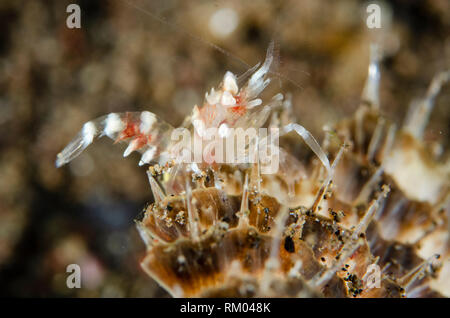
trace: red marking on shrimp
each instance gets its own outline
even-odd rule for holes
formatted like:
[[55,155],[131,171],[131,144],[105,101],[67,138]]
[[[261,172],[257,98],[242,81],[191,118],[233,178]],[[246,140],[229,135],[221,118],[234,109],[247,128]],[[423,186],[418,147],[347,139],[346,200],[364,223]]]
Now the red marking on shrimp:
[[230,111],[234,114],[241,116],[245,114],[247,110],[246,107],[247,106],[233,106],[235,107],[230,107],[229,110]]
[[138,123],[132,121],[128,112],[126,115],[126,123],[125,121],[126,126],[122,131],[119,136],[116,140],[115,143],[135,136],[140,133],[138,125]]
[[143,147],[147,144],[151,142],[152,136],[141,133],[139,127],[139,122],[134,121],[130,118],[130,114],[127,113],[125,122],[126,126],[122,131],[119,136],[116,140],[115,143],[134,137],[132,141],[133,145],[133,151],[137,150]]
[[247,111],[247,109],[245,105],[243,105],[243,98],[239,95],[235,95],[237,96],[233,96],[236,101],[236,106],[232,107],[229,108],[229,111],[236,115],[240,116],[244,115]]
[[151,142],[151,135],[140,134],[135,138],[136,142],[134,149],[137,150],[141,148],[146,145],[146,144]]
[[131,114],[127,112],[125,122],[125,127],[117,138],[115,142],[116,143],[123,140],[133,137],[140,134],[139,125],[139,123],[131,119]]

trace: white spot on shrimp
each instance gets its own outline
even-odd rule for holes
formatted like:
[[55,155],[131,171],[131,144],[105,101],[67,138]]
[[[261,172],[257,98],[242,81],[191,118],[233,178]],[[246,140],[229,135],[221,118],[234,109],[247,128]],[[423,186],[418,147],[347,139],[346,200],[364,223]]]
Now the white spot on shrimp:
[[126,157],[137,148],[137,143],[140,141],[137,139],[135,139],[131,141],[128,146],[124,152],[123,157]]
[[220,100],[221,95],[220,94],[219,92],[215,92],[214,88],[212,88],[209,94],[207,92],[205,96],[205,97],[208,104],[213,105],[217,104]]
[[155,115],[150,112],[146,111],[145,111],[143,112],[142,112],[140,117],[141,121],[140,128],[141,133],[146,134],[148,134],[150,131],[153,125],[156,121],[156,119]]
[[236,78],[234,74],[228,71],[227,71],[224,77],[223,82],[223,87],[225,91],[229,91],[231,94],[235,95],[237,94],[239,89],[237,83]]
[[141,158],[140,163],[139,161],[139,166],[141,166],[150,162],[153,158],[156,152],[156,147],[151,147],[146,151],[145,151]]
[[227,106],[234,106],[236,104],[236,100],[235,99],[230,92],[226,91],[222,94],[221,103],[222,105]]
[[85,123],[82,130],[83,142],[83,143],[85,147],[92,143],[96,133],[96,128],[94,123],[90,121],[90,122]]
[[106,121],[106,125],[104,131],[105,134],[109,137],[113,139],[114,135],[118,133],[124,129],[125,125],[121,120],[119,115],[115,113],[112,113],[107,116]]

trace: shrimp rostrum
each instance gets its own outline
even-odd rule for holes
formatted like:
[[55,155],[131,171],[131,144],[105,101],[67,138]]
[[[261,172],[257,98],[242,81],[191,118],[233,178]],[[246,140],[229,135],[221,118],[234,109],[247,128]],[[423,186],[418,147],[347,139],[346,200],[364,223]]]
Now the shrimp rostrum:
[[[202,108],[195,105],[190,115],[186,119],[181,127],[175,128],[149,111],[138,112],[112,113],[85,123],[82,129],[74,139],[57,155],[56,166],[60,167],[74,159],[97,138],[106,136],[117,142],[125,142],[129,144],[122,155],[127,156],[135,150],[142,154],[139,165],[147,164],[165,166],[169,164],[186,167],[186,153],[191,153],[196,151],[188,149],[193,139],[201,142],[210,146],[220,141],[225,142],[233,136],[230,132],[238,130],[242,131],[250,128],[259,129],[268,126],[276,129],[271,138],[256,136],[247,138],[244,151],[238,152],[233,156],[242,156],[246,158],[254,158],[251,143],[257,148],[269,145],[279,147],[274,139],[292,132],[298,134],[315,154],[325,168],[328,175],[331,179],[331,169],[328,158],[313,136],[302,126],[296,123],[285,123],[267,124],[269,118],[277,110],[288,104],[282,94],[276,94],[271,100],[266,103],[259,97],[261,93],[269,84],[271,80],[269,76],[273,58],[273,43],[270,43],[264,63],[256,65],[239,77],[230,72],[226,72],[220,85],[206,93]],[[202,148],[208,155],[199,156],[203,159],[187,165],[189,169],[195,172],[207,168],[215,169],[220,164],[211,153]],[[179,142],[180,131],[191,137],[188,141]],[[211,141],[211,131],[216,132],[215,142]]]

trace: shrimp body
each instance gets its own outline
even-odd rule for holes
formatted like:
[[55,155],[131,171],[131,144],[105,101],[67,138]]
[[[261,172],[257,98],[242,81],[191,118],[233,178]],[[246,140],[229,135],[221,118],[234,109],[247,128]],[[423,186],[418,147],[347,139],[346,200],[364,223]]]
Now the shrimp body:
[[[210,148],[216,145],[217,141],[209,142],[212,130],[220,138],[224,139],[228,138],[230,130],[239,128],[243,129],[252,128],[257,129],[263,127],[270,115],[274,115],[274,110],[283,106],[283,94],[277,94],[265,105],[259,95],[269,84],[271,80],[268,76],[273,59],[273,42],[267,50],[266,58],[261,67],[259,63],[239,77],[227,70],[220,85],[206,93],[202,108],[195,105],[190,116],[186,119],[184,125],[178,129],[187,129],[193,137],[198,139]],[[116,142],[127,142],[128,146],[124,152],[124,158],[134,151],[139,151],[142,155],[138,165],[157,163],[165,166],[169,162],[181,163],[184,150],[191,149],[190,138],[183,143],[175,143],[173,137],[177,130],[154,114],[148,111],[142,112],[112,113],[86,123],[81,131],[75,138],[62,152],[57,155],[56,166],[59,167],[71,161],[76,157],[97,138],[107,136]],[[330,173],[330,166],[326,155],[316,141],[305,128],[297,124],[290,123],[289,125],[277,127],[280,131],[279,136],[294,131],[304,139],[306,143],[316,154]],[[207,154],[202,166],[207,166],[215,163],[213,156]],[[249,143],[261,143],[267,146],[267,138],[261,140],[252,138]],[[245,158],[249,157],[254,154],[246,153]],[[240,88],[238,83],[244,83]]]

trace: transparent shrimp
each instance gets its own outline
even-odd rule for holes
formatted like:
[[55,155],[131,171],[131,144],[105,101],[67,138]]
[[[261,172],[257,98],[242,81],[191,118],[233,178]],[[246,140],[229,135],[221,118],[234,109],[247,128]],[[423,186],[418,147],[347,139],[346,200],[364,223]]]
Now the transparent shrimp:
[[[207,134],[208,128],[216,128],[220,137],[226,139],[230,128],[259,128],[264,126],[273,110],[282,107],[284,98],[282,94],[276,94],[265,106],[259,96],[272,80],[268,77],[273,60],[274,43],[272,41],[268,48],[265,61],[262,65],[258,64],[239,77],[230,72],[226,72],[222,82],[217,89],[213,88],[207,93],[202,108],[195,105],[191,114],[184,122],[181,128],[186,128],[191,131],[192,135],[206,141],[211,138]],[[86,123],[79,134],[62,152],[57,155],[56,166],[59,167],[71,161],[77,156],[98,137],[107,136],[116,141],[124,141],[129,143],[124,153],[124,158],[134,151],[143,153],[139,165],[150,164],[158,159],[163,166],[170,159],[178,163],[182,150],[189,145],[180,145],[173,142],[171,136],[175,129],[148,111],[143,112],[123,113],[112,113]],[[307,144],[318,157],[331,176],[330,166],[327,156],[311,134],[304,127],[294,123],[290,123],[280,128],[280,136],[293,131],[303,138]],[[255,142],[267,145],[268,140],[266,138]],[[249,144],[254,143],[256,140],[249,140]],[[240,89],[238,83],[243,83]],[[207,160],[207,165],[212,163]]]

